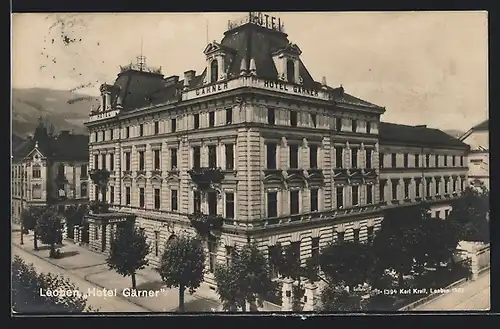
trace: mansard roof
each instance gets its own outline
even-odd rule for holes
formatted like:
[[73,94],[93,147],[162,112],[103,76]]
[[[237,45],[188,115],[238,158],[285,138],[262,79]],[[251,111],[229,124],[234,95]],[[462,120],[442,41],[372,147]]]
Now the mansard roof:
[[438,129],[423,127],[425,126],[413,126],[384,122],[380,122],[379,133],[379,144],[388,144],[395,143],[400,144],[415,145],[429,147],[450,147],[467,149],[468,145],[457,139]]

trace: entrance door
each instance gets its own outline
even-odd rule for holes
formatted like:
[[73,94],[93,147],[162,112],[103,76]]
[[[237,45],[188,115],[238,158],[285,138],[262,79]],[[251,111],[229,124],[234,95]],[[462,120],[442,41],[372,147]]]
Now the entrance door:
[[105,252],[106,250],[106,230],[107,226],[108,225],[104,224],[102,226],[102,250],[100,251]]

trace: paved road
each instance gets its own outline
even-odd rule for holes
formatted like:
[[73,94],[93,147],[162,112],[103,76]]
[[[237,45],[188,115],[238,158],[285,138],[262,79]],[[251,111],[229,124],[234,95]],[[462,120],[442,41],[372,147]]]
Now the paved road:
[[449,310],[458,311],[483,310],[490,310],[490,273],[488,272],[483,274],[475,281],[470,281],[459,287],[461,292],[453,292],[441,295],[441,296],[415,309],[415,311]]
[[[70,272],[57,267],[44,260],[37,257],[25,251],[14,245],[12,245],[12,250],[13,254],[19,256],[28,264],[32,263],[34,265],[38,272],[60,274],[68,278],[84,293],[93,288],[100,289],[100,288],[90,283]],[[148,310],[144,309],[117,296],[115,297],[106,297],[88,296],[88,304],[99,309],[100,312],[148,312]]]

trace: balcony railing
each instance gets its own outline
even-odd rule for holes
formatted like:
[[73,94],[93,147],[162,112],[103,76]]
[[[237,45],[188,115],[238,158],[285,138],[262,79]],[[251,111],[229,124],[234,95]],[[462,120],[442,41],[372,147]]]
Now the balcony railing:
[[192,180],[199,188],[203,190],[208,189],[214,185],[221,183],[224,178],[224,173],[221,168],[202,167],[200,168],[194,168],[188,171],[190,175]]
[[200,212],[196,212],[188,215],[188,219],[190,220],[191,225],[201,236],[206,237],[209,235],[218,236],[223,225],[224,221],[223,217],[219,215],[208,214],[204,214]]

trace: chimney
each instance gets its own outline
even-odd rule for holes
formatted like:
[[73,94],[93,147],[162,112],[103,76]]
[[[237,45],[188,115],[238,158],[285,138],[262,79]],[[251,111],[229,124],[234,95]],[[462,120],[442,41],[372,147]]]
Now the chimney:
[[323,86],[327,86],[327,83],[326,78],[324,75],[322,78],[322,82],[321,82]]
[[196,71],[192,70],[191,70],[184,72],[184,87],[188,87],[190,83],[195,77]]

